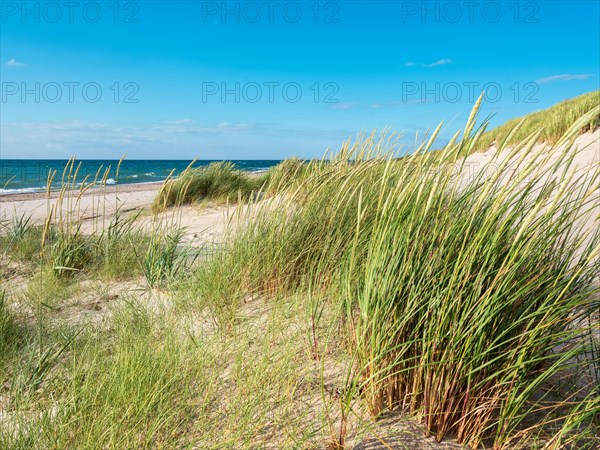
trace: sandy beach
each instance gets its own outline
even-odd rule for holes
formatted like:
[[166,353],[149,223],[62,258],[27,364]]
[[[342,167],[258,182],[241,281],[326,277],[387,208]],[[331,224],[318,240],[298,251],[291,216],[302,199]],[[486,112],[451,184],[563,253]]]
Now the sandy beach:
[[[88,189],[82,196],[80,203],[81,217],[85,217],[93,212],[97,215],[101,210],[104,214],[113,215],[117,207],[125,211],[130,211],[134,209],[149,206],[162,185],[162,181],[158,183],[138,184],[126,184],[118,186],[109,186]],[[10,218],[16,214],[30,216],[34,222],[43,221],[46,217],[48,209],[55,204],[60,191],[50,191],[49,195],[45,192],[9,194],[0,195],[0,217]],[[80,194],[78,190],[67,192],[67,197],[74,198]]]

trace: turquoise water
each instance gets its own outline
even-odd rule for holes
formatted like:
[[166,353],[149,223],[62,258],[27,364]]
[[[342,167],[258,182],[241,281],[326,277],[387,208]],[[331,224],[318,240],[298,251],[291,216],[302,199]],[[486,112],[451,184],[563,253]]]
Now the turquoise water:
[[[103,174],[107,167],[111,169],[107,179],[108,185],[155,182],[165,180],[174,169],[174,176],[189,166],[192,160],[124,160],[121,164],[117,177],[116,171],[118,160],[77,160],[76,165],[81,164],[78,175],[77,183],[83,181],[85,177],[89,177],[87,181],[93,180],[100,169]],[[50,189],[61,188],[61,175],[69,160],[37,160],[15,159],[0,159],[0,194],[4,194],[43,191],[47,188],[48,175],[50,171],[57,171]],[[279,160],[233,160],[232,162],[238,169],[250,172],[258,172],[263,171],[279,163]],[[205,161],[195,161],[194,167],[201,167],[217,161]]]

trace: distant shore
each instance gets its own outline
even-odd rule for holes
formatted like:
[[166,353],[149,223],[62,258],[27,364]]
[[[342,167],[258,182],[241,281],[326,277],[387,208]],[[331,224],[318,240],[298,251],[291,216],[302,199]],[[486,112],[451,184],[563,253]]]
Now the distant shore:
[[[78,183],[84,180],[88,183],[96,180],[96,185],[104,189],[100,180],[105,180],[106,188],[118,186],[119,191],[123,187],[125,193],[133,190],[146,189],[145,186],[159,184],[170,178],[175,178],[188,168],[193,161],[181,160],[124,160],[120,162],[116,160],[76,160],[75,163],[69,160],[0,159],[0,198],[5,201],[24,200],[46,198],[49,175],[54,174],[50,183],[50,189],[61,189],[65,175],[71,184],[77,171],[75,189],[79,189]],[[264,172],[281,161],[275,160],[252,160],[218,161],[195,161],[193,168],[200,168],[207,167],[212,163],[232,163],[236,169],[252,174]],[[145,187],[130,187],[133,185],[140,185]]]
[[[84,196],[89,196],[101,193],[113,194],[114,193],[129,193],[150,191],[157,192],[165,181],[156,181],[158,182],[136,183],[131,183],[115,185],[109,185],[90,188],[84,194]],[[54,199],[58,197],[60,190],[56,189],[49,192],[45,191],[47,190],[34,192],[21,192],[6,194],[8,193],[0,194],[0,203],[15,202],[20,202],[36,200],[45,200],[49,198]],[[79,194],[79,189],[75,189],[68,192],[74,194]]]
[[[99,192],[106,192],[107,194],[120,193],[128,193],[150,191],[158,191],[166,180],[160,180],[162,181],[121,183],[117,184],[105,185],[90,188],[83,194],[86,196],[96,194]],[[23,192],[0,193],[0,203],[13,202],[19,202],[35,200],[45,200],[49,198],[53,199],[58,197],[60,189],[51,189],[49,193],[46,189],[42,190]],[[248,176],[256,178],[268,170],[256,170],[248,173]],[[78,194],[79,189],[73,189],[68,192]]]

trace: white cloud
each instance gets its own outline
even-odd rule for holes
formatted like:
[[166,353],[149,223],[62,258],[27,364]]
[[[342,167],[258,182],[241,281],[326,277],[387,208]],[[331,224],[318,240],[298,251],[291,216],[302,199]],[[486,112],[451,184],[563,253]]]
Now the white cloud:
[[7,61],[7,66],[12,67],[25,67],[26,65],[25,63],[18,61],[14,59],[11,59]]
[[585,79],[590,78],[593,74],[560,74],[558,75],[554,75],[542,78],[536,81],[540,84],[556,81],[584,80]]
[[449,58],[444,58],[429,64],[428,64],[424,66],[429,68],[444,65],[451,64],[452,62],[453,61]]
[[405,64],[406,67],[418,67],[431,68],[444,65],[451,64],[452,62],[453,61],[449,58],[444,58],[428,64],[418,64],[414,62],[410,61]]

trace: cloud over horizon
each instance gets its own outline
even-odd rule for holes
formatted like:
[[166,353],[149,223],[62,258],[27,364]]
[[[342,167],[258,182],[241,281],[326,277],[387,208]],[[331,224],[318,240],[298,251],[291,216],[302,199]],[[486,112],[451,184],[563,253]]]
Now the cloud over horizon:
[[542,78],[536,81],[540,84],[549,83],[555,81],[563,81],[580,80],[584,80],[592,77],[592,74],[561,74],[557,75],[554,75]]

